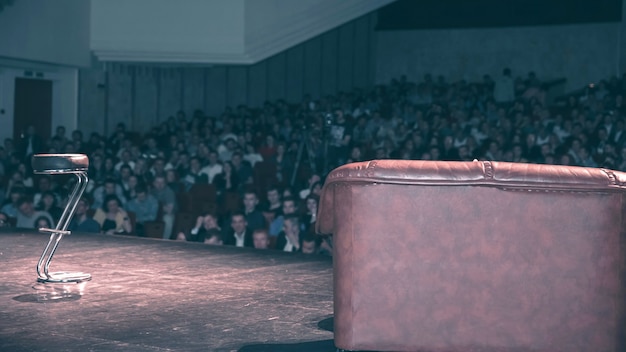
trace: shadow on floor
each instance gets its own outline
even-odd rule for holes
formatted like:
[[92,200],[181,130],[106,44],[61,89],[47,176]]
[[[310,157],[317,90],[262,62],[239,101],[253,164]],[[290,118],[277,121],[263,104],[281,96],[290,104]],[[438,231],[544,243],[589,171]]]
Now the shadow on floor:
[[262,344],[245,346],[238,350],[238,352],[335,352],[336,350],[333,340],[323,340],[321,341],[315,341],[298,343],[288,344]]
[[80,299],[82,295],[71,293],[66,294],[44,293],[37,293],[35,294],[26,294],[13,297],[13,300],[24,303],[58,303],[70,301],[75,301]]
[[[298,343],[288,344],[261,344],[245,346],[238,350],[238,352],[335,352],[334,340],[323,340],[319,341],[315,341]],[[322,330],[333,332],[334,319],[332,316],[322,320],[317,323],[317,327]]]
[[324,319],[318,322],[317,326],[322,330],[328,331],[330,332],[334,332],[334,317],[331,316],[331,317]]

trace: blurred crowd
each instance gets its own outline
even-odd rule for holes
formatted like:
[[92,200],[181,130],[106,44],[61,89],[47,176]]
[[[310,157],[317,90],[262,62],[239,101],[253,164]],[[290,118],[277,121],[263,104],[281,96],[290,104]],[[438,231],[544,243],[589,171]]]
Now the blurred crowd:
[[61,215],[67,197],[75,181],[68,175],[34,175],[30,168],[30,155],[37,153],[84,153],[90,157],[89,185],[70,227],[72,231],[143,236],[220,245],[232,245],[294,252],[331,254],[332,239],[316,236],[314,228],[319,198],[324,178],[330,170],[342,164],[375,159],[470,160],[475,159],[600,167],[626,171],[625,76],[599,81],[553,101],[547,101],[549,86],[533,73],[515,76],[509,68],[496,77],[484,76],[480,82],[447,82],[443,76],[426,75],[417,83],[401,77],[383,85],[325,96],[317,100],[305,95],[299,104],[290,104],[283,100],[268,102],[259,107],[240,106],[228,107],[220,116],[209,116],[199,109],[190,114],[180,111],[148,131],[130,131],[120,122],[109,137],[95,132],[86,137],[79,129],[68,134],[60,125],[50,139],[42,140],[31,126],[20,140],[6,139],[0,150],[0,174],[4,176],[1,191],[0,225],[27,228],[53,227]]

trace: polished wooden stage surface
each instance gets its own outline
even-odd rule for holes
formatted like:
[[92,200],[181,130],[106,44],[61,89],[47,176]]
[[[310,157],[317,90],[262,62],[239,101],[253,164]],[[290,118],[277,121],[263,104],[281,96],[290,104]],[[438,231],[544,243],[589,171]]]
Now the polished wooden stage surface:
[[35,270],[37,262],[49,235],[21,232],[1,232],[0,237],[0,262],[2,273],[0,284],[0,351],[239,351],[243,352],[278,351],[334,351],[332,327],[332,259],[327,257],[296,255],[286,253],[119,236],[73,234],[63,239],[51,265],[51,271],[74,270],[92,273],[93,280],[82,284],[37,284]]

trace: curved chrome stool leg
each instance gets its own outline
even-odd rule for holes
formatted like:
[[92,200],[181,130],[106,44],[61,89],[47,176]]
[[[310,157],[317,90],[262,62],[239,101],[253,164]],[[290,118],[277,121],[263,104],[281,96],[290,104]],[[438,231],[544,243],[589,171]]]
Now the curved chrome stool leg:
[[[53,272],[49,271],[50,264],[60,242],[64,235],[69,235],[71,232],[67,230],[76,208],[77,204],[85,190],[88,182],[88,178],[86,172],[88,165],[87,157],[83,155],[72,154],[68,155],[60,154],[44,155],[41,154],[33,156],[32,164],[34,173],[59,174],[75,174],[78,179],[77,183],[69,197],[68,202],[55,229],[40,228],[40,232],[50,233],[50,238],[37,264],[37,281],[44,283],[76,283],[91,280],[91,275],[86,273],[61,271]],[[59,166],[59,161],[63,162],[67,161],[68,165],[60,164]],[[78,165],[71,162],[76,161]]]

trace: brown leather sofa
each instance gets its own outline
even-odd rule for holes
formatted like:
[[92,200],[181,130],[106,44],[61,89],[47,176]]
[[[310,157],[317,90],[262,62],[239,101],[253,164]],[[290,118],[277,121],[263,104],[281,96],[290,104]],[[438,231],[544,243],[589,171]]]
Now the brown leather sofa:
[[331,172],[324,185],[316,227],[319,234],[333,234],[335,343],[338,348],[348,350],[465,352],[520,351],[612,351],[626,351],[625,332],[625,287],[626,173],[591,168],[494,162],[450,162],[381,160],[344,165]]

